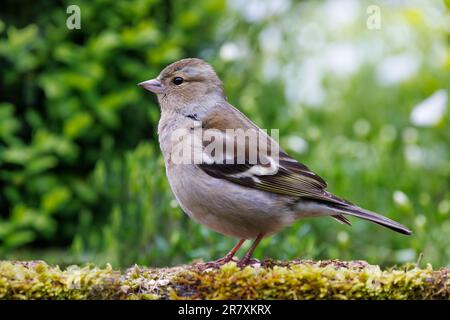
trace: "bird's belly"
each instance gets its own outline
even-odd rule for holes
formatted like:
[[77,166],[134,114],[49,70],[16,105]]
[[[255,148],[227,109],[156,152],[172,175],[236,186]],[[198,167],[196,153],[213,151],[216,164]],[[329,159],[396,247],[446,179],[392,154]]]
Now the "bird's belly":
[[172,190],[182,208],[190,217],[209,228],[223,234],[239,238],[253,239],[260,233],[270,234],[274,233],[295,221],[295,215],[288,210],[280,196],[236,185],[228,181],[211,177],[193,165],[172,165],[167,171]]

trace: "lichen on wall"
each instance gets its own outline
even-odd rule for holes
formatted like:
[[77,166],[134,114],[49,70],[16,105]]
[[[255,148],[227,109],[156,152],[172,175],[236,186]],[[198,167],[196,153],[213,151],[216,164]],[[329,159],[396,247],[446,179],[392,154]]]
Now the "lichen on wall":
[[168,268],[150,268],[135,266],[123,271],[114,270],[108,265],[103,268],[92,266],[71,266],[63,270],[40,261],[25,262],[7,261],[0,262],[0,299],[450,299],[450,269],[435,270],[429,265],[425,268],[420,268],[414,265],[406,265],[386,270],[362,261],[345,262],[336,260],[322,261],[295,260],[287,262],[268,260],[240,269],[234,261],[219,268],[207,267],[201,263],[197,263]]

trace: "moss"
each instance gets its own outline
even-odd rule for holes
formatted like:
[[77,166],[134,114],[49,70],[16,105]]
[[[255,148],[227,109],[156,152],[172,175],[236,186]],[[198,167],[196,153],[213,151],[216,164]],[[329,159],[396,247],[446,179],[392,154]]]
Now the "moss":
[[82,268],[77,266],[71,266],[62,272],[58,267],[51,267],[42,261],[20,262],[6,262],[0,262],[0,299],[101,299],[116,298],[120,296],[120,289],[119,272],[112,270],[110,265],[103,269],[87,266]]
[[113,270],[109,265],[104,268],[89,266],[82,267],[72,266],[62,271],[59,267],[52,267],[41,261],[24,262],[6,261],[0,262],[0,299],[450,299],[450,269],[433,270],[430,265],[423,269],[410,265],[384,270],[362,261],[341,262],[336,260],[324,261],[293,261],[285,262],[266,260],[261,263],[241,269],[233,262],[218,268],[205,268],[203,264],[196,264],[167,268],[148,268],[135,266],[122,272]]
[[[400,268],[383,271],[378,267],[360,261],[352,262],[330,261],[321,262],[305,261],[292,261],[288,265],[272,263],[268,266],[264,266],[257,268],[247,267],[241,270],[233,263],[225,265],[220,269],[209,272],[187,271],[177,276],[176,282],[181,283],[190,288],[189,292],[195,292],[195,295],[189,295],[188,298],[205,299],[450,299],[450,281],[448,277],[449,269],[434,271],[431,266],[423,269],[407,266]],[[172,291],[170,298],[185,298],[182,292]]]

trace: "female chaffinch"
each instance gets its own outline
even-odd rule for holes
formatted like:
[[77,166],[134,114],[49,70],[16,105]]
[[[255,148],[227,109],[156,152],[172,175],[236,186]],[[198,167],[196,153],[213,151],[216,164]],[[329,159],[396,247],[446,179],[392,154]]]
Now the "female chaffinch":
[[[222,83],[211,66],[199,58],[180,60],[164,68],[157,78],[139,83],[144,88],[156,94],[161,108],[161,116],[158,128],[159,141],[165,161],[167,176],[172,190],[181,207],[191,218],[220,233],[241,239],[225,257],[212,263],[216,265],[230,261],[246,239],[255,239],[250,249],[237,264],[244,266],[250,263],[252,254],[261,239],[276,232],[300,219],[308,217],[329,216],[344,224],[351,225],[346,216],[355,216],[378,224],[403,234],[410,235],[411,231],[402,225],[376,213],[361,208],[326,191],[327,183],[307,167],[290,157],[276,142],[238,110],[227,102]],[[249,132],[256,133],[257,139],[248,136]]]

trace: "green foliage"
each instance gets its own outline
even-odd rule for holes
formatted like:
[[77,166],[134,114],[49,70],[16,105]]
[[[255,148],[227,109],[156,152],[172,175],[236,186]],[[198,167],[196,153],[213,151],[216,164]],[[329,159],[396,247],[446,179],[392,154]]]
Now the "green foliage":
[[172,268],[152,269],[135,266],[123,272],[114,271],[109,264],[105,269],[89,266],[83,267],[71,266],[64,270],[50,266],[41,261],[31,262],[0,262],[0,299],[228,299],[389,299],[393,300],[414,299],[450,299],[450,281],[448,269],[434,271],[430,265],[424,269],[413,266],[405,266],[388,270],[381,270],[378,266],[370,265],[363,261],[344,262],[336,260],[315,262],[305,261],[278,262],[269,260],[263,262],[263,266],[239,269],[233,261],[218,269],[210,268],[205,270],[203,264],[186,265]]
[[[107,1],[96,2],[81,1],[52,4],[46,2],[22,4],[20,18],[16,14],[17,6],[6,3],[0,15],[0,65],[2,70],[0,97],[0,214],[0,255],[25,246],[32,248],[68,246],[71,242],[76,254],[81,250],[88,252],[107,252],[116,263],[127,263],[142,261],[142,250],[147,254],[152,239],[168,234],[157,234],[158,225],[169,226],[156,218],[163,213],[170,219],[167,183],[162,181],[163,165],[155,148],[156,124],[160,112],[151,96],[138,88],[137,83],[155,76],[163,66],[175,60],[200,51],[207,45],[214,45],[212,36],[215,22],[224,6],[223,1],[169,1],[136,0],[127,2]],[[69,31],[66,26],[66,9],[69,4],[80,5],[82,29]],[[137,146],[143,139],[151,142],[141,147]],[[202,36],[197,39],[191,35],[200,32]],[[43,12],[37,18],[31,12]],[[153,248],[149,257],[155,257],[156,253]]]
[[[332,2],[291,2],[288,8],[258,11],[261,16],[253,16],[250,8],[235,1],[215,0],[186,1],[176,0],[80,1],[62,3],[25,1],[18,9],[14,1],[4,1],[0,19],[0,258],[45,259],[52,263],[69,264],[85,262],[110,263],[114,266],[126,266],[136,263],[161,266],[198,259],[211,260],[224,255],[235,241],[210,231],[185,217],[172,196],[165,175],[156,135],[159,110],[153,96],[137,87],[136,83],[154,77],[167,64],[184,57],[201,57],[212,63],[223,80],[229,100],[263,128],[278,128],[282,147],[327,180],[331,191],[355,203],[399,221],[414,230],[413,236],[405,237],[366,222],[353,220],[352,229],[326,218],[305,220],[262,242],[255,252],[256,257],[329,259],[363,259],[383,265],[413,261],[423,252],[425,261],[438,265],[450,264],[450,248],[448,244],[450,204],[449,187],[450,168],[448,111],[433,125],[419,126],[411,122],[410,115],[416,105],[439,90],[450,93],[450,53],[447,29],[449,10],[431,1],[416,7],[386,6],[383,10],[381,30],[367,30],[361,18],[365,13],[364,2],[355,2],[357,15],[344,21],[332,20]],[[401,82],[381,83],[379,66],[388,58],[405,54],[417,62],[417,69]],[[71,3],[81,7],[81,30],[68,30],[66,8]],[[341,69],[348,63],[345,52],[356,50],[355,69]],[[423,11],[428,6],[441,9]],[[430,20],[429,12],[437,13]]]

